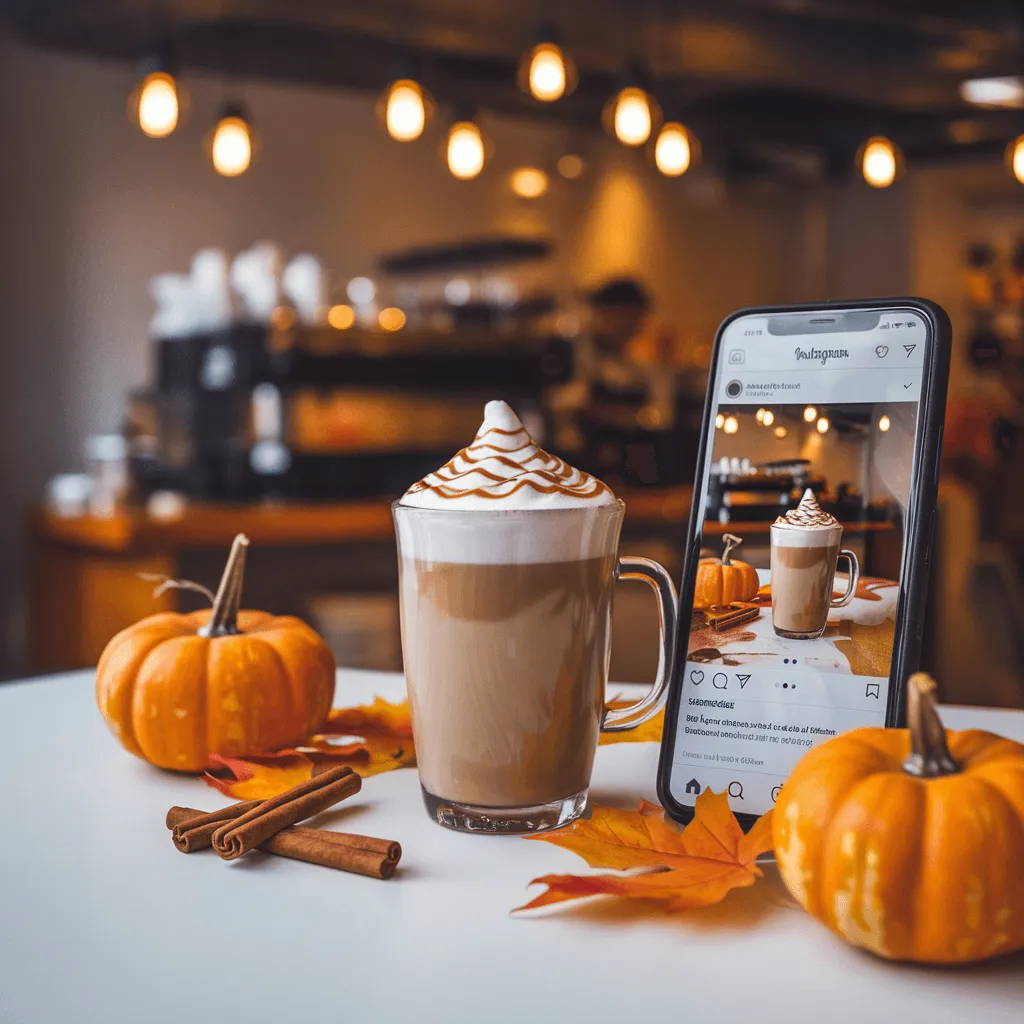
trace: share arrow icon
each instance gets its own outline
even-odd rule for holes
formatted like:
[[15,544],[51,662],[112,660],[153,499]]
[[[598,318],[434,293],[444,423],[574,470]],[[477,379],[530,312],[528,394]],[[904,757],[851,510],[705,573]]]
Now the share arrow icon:
[[736,677],[737,680],[740,684],[742,690],[751,677],[751,674],[737,674]]
[[905,350],[908,357],[910,356],[916,347],[916,344],[911,344],[907,345],[903,345]]

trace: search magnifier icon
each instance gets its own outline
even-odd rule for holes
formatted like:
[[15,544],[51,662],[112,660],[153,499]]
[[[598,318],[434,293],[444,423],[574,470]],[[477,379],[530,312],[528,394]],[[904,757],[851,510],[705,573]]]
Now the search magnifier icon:
[[744,800],[742,784],[738,781],[733,781],[729,783],[728,790],[728,795],[731,797]]

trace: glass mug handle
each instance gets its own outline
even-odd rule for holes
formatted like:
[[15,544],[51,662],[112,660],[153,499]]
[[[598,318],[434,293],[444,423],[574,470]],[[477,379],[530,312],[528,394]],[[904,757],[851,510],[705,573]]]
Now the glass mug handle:
[[642,580],[648,583],[656,593],[658,603],[660,644],[659,660],[656,678],[651,691],[641,701],[624,708],[606,709],[601,731],[624,731],[637,727],[656,713],[665,695],[672,670],[675,643],[678,599],[672,578],[664,567],[651,559],[637,556],[619,556],[615,576],[617,580]]
[[849,578],[847,591],[840,599],[831,601],[829,607],[834,608],[844,607],[849,604],[855,595],[859,579],[859,562],[855,553],[847,549],[842,549],[837,558],[837,562],[844,557],[849,561]]

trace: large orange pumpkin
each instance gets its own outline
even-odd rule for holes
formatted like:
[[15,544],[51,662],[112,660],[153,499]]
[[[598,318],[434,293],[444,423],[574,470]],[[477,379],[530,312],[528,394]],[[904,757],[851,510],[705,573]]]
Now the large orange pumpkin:
[[694,608],[705,609],[715,606],[727,605],[734,601],[750,601],[758,592],[759,582],[756,570],[748,563],[730,558],[732,549],[742,543],[742,539],[731,534],[723,534],[724,548],[721,558],[700,558],[698,565],[694,596]]
[[858,728],[807,752],[783,787],[773,813],[774,846],[780,872],[793,897],[809,912],[844,939],[886,958],[934,963],[956,963],[978,960],[1024,947],[1024,886],[1019,878],[1024,867],[1024,745],[979,730],[945,733],[935,708],[933,680],[922,673],[910,678],[907,729]]
[[296,744],[316,731],[326,718],[334,692],[335,664],[328,646],[311,627],[294,617],[276,617],[261,611],[239,611],[247,538],[236,536],[212,610],[186,614],[162,613],[147,618],[115,635],[103,652],[97,669],[96,692],[98,705],[111,731],[130,752],[160,767],[195,772],[207,767],[211,753],[236,756],[271,751]]

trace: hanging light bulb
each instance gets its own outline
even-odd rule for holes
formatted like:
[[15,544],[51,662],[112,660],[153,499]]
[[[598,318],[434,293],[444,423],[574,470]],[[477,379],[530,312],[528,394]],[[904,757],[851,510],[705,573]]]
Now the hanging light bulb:
[[901,157],[896,147],[889,139],[882,136],[878,136],[868,139],[861,148],[858,158],[858,163],[865,182],[875,188],[885,188],[892,185],[899,173],[901,165]]
[[1024,183],[1024,135],[1021,135],[1012,141],[1007,148],[1006,153],[1006,161],[1011,171],[1018,182]]
[[825,434],[830,428],[830,422],[827,417],[822,416],[817,419],[816,428],[820,434]]
[[772,410],[766,410],[763,417],[762,422],[764,426],[771,426],[774,422],[775,418],[774,414]]
[[818,415],[817,409],[812,406],[806,406],[803,412],[804,421],[810,423],[815,421]]
[[689,132],[681,123],[669,122],[664,125],[658,135],[655,146],[655,163],[661,173],[669,177],[678,177],[685,173],[691,165],[692,157],[692,150]]
[[887,432],[891,426],[891,421],[888,415],[883,414],[878,421],[878,429],[882,432]]
[[630,86],[620,91],[613,101],[612,123],[615,136],[625,145],[635,147],[643,145],[650,136],[654,119],[649,95],[641,88]]
[[484,167],[485,155],[484,142],[479,128],[472,120],[454,122],[449,130],[447,148],[447,159],[448,167],[453,176],[461,180],[468,180],[476,177]]
[[725,421],[725,417],[723,413],[717,413],[715,421],[715,425],[717,429],[722,429],[724,425]]
[[735,434],[738,430],[738,419],[734,416],[728,416],[724,421],[723,427],[725,434]]
[[132,103],[139,127],[150,138],[165,138],[175,130],[179,117],[179,102],[177,86],[174,77],[164,70],[160,68],[149,72],[142,80],[133,94]]
[[402,78],[393,82],[386,91],[384,99],[384,118],[388,133],[394,140],[406,142],[416,140],[422,135],[428,115],[428,101],[421,86],[414,79]]
[[238,106],[227,106],[224,111],[213,132],[211,143],[211,156],[214,167],[222,176],[233,177],[243,174],[250,165],[253,157],[254,141],[252,130],[242,108]]
[[524,57],[527,91],[536,99],[543,102],[553,102],[561,98],[569,88],[570,75],[565,56],[560,47],[549,41],[544,41],[535,46]]

